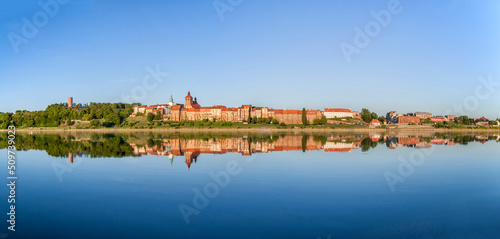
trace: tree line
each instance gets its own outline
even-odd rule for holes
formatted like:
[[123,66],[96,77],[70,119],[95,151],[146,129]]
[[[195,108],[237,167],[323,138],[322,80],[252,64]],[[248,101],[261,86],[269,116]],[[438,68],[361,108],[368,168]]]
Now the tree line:
[[[70,153],[74,153],[86,155],[90,157],[118,157],[133,156],[133,148],[126,142],[124,137],[111,134],[95,134],[91,135],[90,140],[84,140],[76,141],[73,136],[68,136],[64,137],[60,135],[35,135],[19,134],[16,138],[16,149],[21,151],[32,150],[45,150],[50,156],[61,157],[65,157]],[[0,134],[0,149],[7,148],[8,146],[7,134]]]
[[100,125],[112,127],[113,126],[118,125],[133,112],[132,108],[133,104],[119,103],[96,103],[92,102],[88,104],[79,104],[70,109],[66,103],[62,103],[49,105],[45,110],[37,111],[33,111],[19,110],[14,113],[0,113],[0,128],[5,129],[10,125],[29,127],[57,127],[64,123],[68,125],[74,124],[74,120],[92,121],[91,122],[95,127]]

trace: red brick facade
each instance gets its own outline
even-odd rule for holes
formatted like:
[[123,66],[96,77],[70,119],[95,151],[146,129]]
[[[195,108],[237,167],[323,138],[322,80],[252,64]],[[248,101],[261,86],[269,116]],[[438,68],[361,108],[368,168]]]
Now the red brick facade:
[[416,116],[399,116],[398,119],[398,123],[401,124],[407,124],[412,123],[416,124],[420,123],[420,118]]
[[[146,108],[145,113],[160,113],[167,120],[175,121],[190,120],[203,120],[203,119],[232,122],[242,122],[247,120],[249,116],[260,118],[275,118],[279,123],[292,124],[302,124],[302,110],[291,110],[273,109],[265,107],[253,107],[250,105],[243,105],[240,107],[228,108],[224,106],[202,107],[194,100],[189,91],[184,103],[185,104],[170,105],[166,104],[162,105],[154,105]],[[315,119],[321,119],[323,115],[323,112],[319,110],[306,110],[306,116],[307,120],[311,125]],[[139,107],[145,107],[134,105],[134,113],[139,112]],[[163,110],[164,108],[169,110]]]

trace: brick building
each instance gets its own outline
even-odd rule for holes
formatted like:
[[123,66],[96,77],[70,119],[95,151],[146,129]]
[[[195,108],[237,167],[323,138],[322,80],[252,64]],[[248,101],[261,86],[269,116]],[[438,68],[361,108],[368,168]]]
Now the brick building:
[[445,117],[439,116],[435,116],[437,117],[431,117],[431,121],[434,122],[443,122],[448,121]]
[[432,114],[428,112],[415,112],[414,116],[416,116],[420,118],[421,119],[427,119],[432,117]]
[[[150,113],[162,115],[164,119],[173,121],[192,120],[201,120],[205,119],[212,120],[232,122],[241,122],[246,121],[249,117],[264,118],[273,118],[277,120],[281,123],[290,124],[302,124],[302,110],[291,110],[273,109],[265,107],[254,107],[251,105],[243,105],[239,107],[228,108],[225,106],[202,107],[197,103],[197,99],[192,97],[189,91],[185,98],[184,104],[177,104],[173,103],[172,96],[169,104],[161,104],[149,106],[143,106],[133,105],[134,115],[140,112],[146,114]],[[323,115],[323,112],[319,110],[306,110],[306,117],[309,123],[313,123],[314,119],[321,119]]]
[[420,123],[420,118],[416,116],[399,116],[397,122],[400,124],[408,124],[412,123],[416,124]]

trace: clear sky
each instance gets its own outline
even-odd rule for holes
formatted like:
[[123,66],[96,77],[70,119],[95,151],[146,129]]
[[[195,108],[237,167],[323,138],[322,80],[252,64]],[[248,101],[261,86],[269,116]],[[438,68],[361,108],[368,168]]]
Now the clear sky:
[[[500,117],[500,86],[480,89],[478,98],[475,91],[481,84],[478,78],[492,76],[493,81],[500,82],[500,0],[476,1],[454,0],[432,1],[400,0],[399,13],[392,13],[388,24],[372,24],[375,19],[371,12],[389,11],[389,0],[351,1],[316,0],[293,0],[287,1],[251,0],[218,0],[219,11],[214,7],[213,0],[125,1],[84,1],[72,0],[55,8],[52,4],[47,11],[35,1],[17,1],[1,0],[0,17],[0,73],[1,77],[0,112],[12,112],[19,109],[40,110],[53,103],[66,102],[68,96],[73,96],[76,103],[128,101],[126,96],[145,88],[141,80],[149,75],[147,67],[170,73],[158,86],[145,89],[146,95],[139,101],[144,104],[167,103],[172,93],[175,102],[182,103],[188,89],[202,106],[222,105],[237,106],[244,104],[290,109],[337,107],[357,109],[366,108],[383,115],[392,109],[401,112],[428,111],[435,114],[443,114],[454,105],[472,104],[464,112],[472,116]],[[366,26],[372,29],[370,41],[347,61],[340,47],[343,42],[355,46],[356,26],[366,35]],[[35,35],[28,30],[31,23],[37,31]]]

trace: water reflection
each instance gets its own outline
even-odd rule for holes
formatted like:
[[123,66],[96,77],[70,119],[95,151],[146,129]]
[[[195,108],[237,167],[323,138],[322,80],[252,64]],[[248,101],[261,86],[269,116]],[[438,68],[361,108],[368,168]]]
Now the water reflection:
[[[36,238],[40,235],[56,238],[74,235],[78,238],[109,237],[132,238],[198,238],[200,234],[208,238],[254,238],[275,237],[298,238],[325,238],[330,234],[338,238],[447,238],[495,238],[498,233],[499,210],[498,197],[499,141],[499,133],[403,134],[323,133],[310,134],[200,133],[137,132],[113,134],[74,132],[55,134],[30,134],[18,131],[16,145],[20,152],[19,168],[23,170],[19,218],[23,219],[24,230],[19,230],[19,238]],[[235,162],[242,167],[241,174],[232,176],[216,196],[187,224],[179,207],[182,203],[193,207],[197,195],[194,189],[205,194],[205,187],[218,182],[211,176],[227,169],[228,162]],[[419,164],[414,164],[409,174],[401,174],[402,159],[410,163],[415,152],[426,155]],[[397,191],[392,191],[385,175],[388,171],[404,179],[397,182]],[[50,230],[39,222],[47,219],[49,214],[54,225],[61,225],[55,230]],[[0,148],[6,148],[6,134],[0,134]],[[416,150],[422,147],[433,147],[432,150]],[[258,154],[265,157],[249,157]]]
[[[18,150],[28,150],[33,149],[46,151],[49,155],[57,157],[68,157],[69,164],[73,163],[74,157],[116,157],[152,155],[167,156],[172,163],[175,157],[183,157],[188,168],[195,163],[201,154],[217,154],[236,153],[246,156],[258,153],[266,153],[284,151],[318,151],[343,153],[361,149],[362,153],[383,144],[389,149],[395,149],[399,147],[428,148],[434,145],[466,145],[471,142],[485,142],[491,140],[500,141],[499,133],[487,134],[453,133],[445,134],[441,133],[422,135],[357,134],[259,134],[189,133],[185,134],[177,133],[142,133],[113,134],[85,133],[63,134],[19,134],[16,140],[16,146]],[[7,134],[1,134],[0,139],[0,148],[7,148]]]

